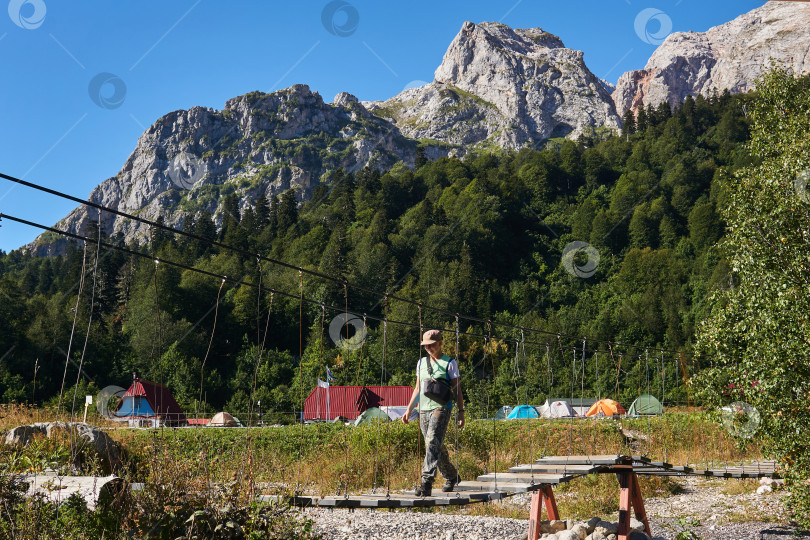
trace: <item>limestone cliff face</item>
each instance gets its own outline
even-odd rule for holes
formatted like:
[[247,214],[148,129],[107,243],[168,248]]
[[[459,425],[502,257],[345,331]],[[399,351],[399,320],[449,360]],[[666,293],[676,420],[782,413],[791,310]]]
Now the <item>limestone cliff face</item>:
[[536,147],[551,137],[576,136],[597,128],[618,129],[620,122],[605,84],[590,72],[584,62],[582,52],[566,48],[558,37],[539,29],[513,29],[502,24],[465,22],[448,49],[432,83],[419,88],[409,89],[386,101],[365,103],[370,111],[393,122],[407,136],[419,139],[430,139],[457,145],[515,149],[528,146]]
[[734,93],[742,93],[753,89],[757,78],[773,63],[791,69],[798,75],[810,71],[810,4],[801,2],[785,2],[771,1],[727,23],[702,33],[674,33],[655,51],[644,69],[625,73],[619,80],[613,96],[618,114],[622,115],[629,109],[635,110],[641,105],[655,105],[667,101],[673,106],[681,102],[689,95],[709,94],[714,91],[721,92],[727,89]]
[[[810,67],[810,4],[797,2],[770,2],[730,22],[703,33],[675,33],[651,57],[645,69],[624,74],[615,88],[594,76],[584,63],[583,53],[566,48],[558,37],[539,29],[512,29],[499,23],[464,23],[435,72],[434,81],[422,87],[409,89],[386,101],[361,103],[351,94],[340,93],[330,105],[304,84],[269,94],[255,92],[230,99],[221,111],[200,107],[168,113],[145,131],[119,173],[95,187],[89,199],[102,205],[179,226],[187,216],[210,211],[218,225],[222,220],[221,196],[236,192],[243,207],[251,206],[259,194],[275,195],[292,187],[302,201],[308,198],[313,188],[339,166],[353,172],[368,165],[384,169],[400,161],[412,167],[420,142],[431,160],[446,155],[462,155],[475,149],[539,147],[550,138],[619,129],[623,113],[642,104],[679,103],[687,96],[719,91],[746,92],[772,61],[804,74]],[[121,233],[127,241],[143,241],[149,231],[136,223],[109,215],[102,216],[106,234]],[[80,206],[59,222],[57,228],[84,234],[97,218],[96,212]],[[27,247],[42,256],[63,251],[65,239],[46,234]]]
[[[89,195],[90,201],[153,220],[162,215],[167,224],[180,226],[186,214],[194,215],[204,211],[213,213],[216,223],[221,223],[220,197],[232,192],[238,194],[243,207],[251,205],[260,192],[270,196],[295,187],[299,198],[306,199],[323,174],[339,167],[355,171],[367,165],[388,168],[399,160],[412,165],[416,154],[416,143],[402,136],[393,125],[370,114],[354,96],[344,93],[338,95],[333,104],[324,103],[320,95],[304,85],[298,85],[270,94],[256,92],[230,99],[221,111],[198,107],[172,112],[159,119],[141,135],[134,150],[118,174],[100,183]],[[148,233],[147,227],[110,214],[101,216],[107,235],[122,232],[126,240],[143,241]],[[59,222],[56,228],[81,233],[96,225],[95,210],[80,206]],[[32,244],[35,253],[42,255],[60,253],[64,248],[64,240],[45,235]],[[438,157],[442,151],[428,151],[433,158]]]

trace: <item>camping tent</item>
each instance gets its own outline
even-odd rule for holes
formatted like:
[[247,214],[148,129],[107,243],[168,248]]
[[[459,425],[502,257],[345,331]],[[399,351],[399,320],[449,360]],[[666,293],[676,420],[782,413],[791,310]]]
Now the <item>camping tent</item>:
[[542,406],[538,409],[541,413],[545,410],[549,409],[552,404],[559,401],[567,402],[577,416],[585,416],[590,407],[597,401],[596,399],[586,398],[581,398],[561,397],[555,398],[549,397]]
[[540,415],[546,418],[563,418],[577,416],[577,414],[571,406],[568,401],[562,400],[558,400],[547,405],[545,404],[539,408]]
[[612,416],[616,414],[625,414],[626,410],[616,401],[609,399],[601,399],[592,405],[585,416],[589,417],[594,416]]
[[662,405],[654,396],[647,394],[643,394],[635,400],[628,411],[628,415],[636,416],[639,415],[654,415],[663,414],[664,410]]
[[235,418],[230,414],[226,412],[222,411],[214,415],[214,416],[208,424],[209,427],[238,427],[239,425]]
[[533,418],[537,418],[539,415],[536,408],[534,406],[526,405],[520,405],[512,409],[512,410],[507,417],[507,419]]
[[[386,413],[391,420],[396,420],[401,419],[404,415],[405,411],[407,410],[407,406],[380,406],[379,408]],[[418,420],[419,417],[418,408],[414,408],[411,413],[408,421],[413,421]]]
[[357,418],[354,423],[355,426],[358,426],[372,423],[374,420],[378,420],[386,422],[391,420],[390,419],[387,413],[379,408],[375,407],[371,407],[362,412]]
[[502,420],[507,418],[509,414],[512,410],[512,407],[508,406],[501,406],[497,411],[494,416],[494,419],[498,420]]

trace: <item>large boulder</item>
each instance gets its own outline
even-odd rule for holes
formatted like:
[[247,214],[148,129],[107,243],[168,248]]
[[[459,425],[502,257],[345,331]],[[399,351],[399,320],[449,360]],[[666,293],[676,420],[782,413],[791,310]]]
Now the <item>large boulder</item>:
[[71,464],[75,469],[80,470],[96,457],[103,470],[108,474],[120,469],[122,465],[122,451],[120,445],[101,430],[84,423],[70,423],[59,421],[18,426],[10,430],[3,441],[8,445],[27,446],[37,437],[50,438],[56,438],[69,441],[74,451],[71,451]]

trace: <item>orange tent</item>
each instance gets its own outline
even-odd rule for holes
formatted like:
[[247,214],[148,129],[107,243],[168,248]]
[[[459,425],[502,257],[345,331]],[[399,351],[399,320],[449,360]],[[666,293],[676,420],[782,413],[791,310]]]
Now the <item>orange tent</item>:
[[626,410],[616,401],[609,399],[601,399],[592,405],[586,413],[585,417],[598,416],[611,416],[615,414],[619,414],[623,415],[626,414]]

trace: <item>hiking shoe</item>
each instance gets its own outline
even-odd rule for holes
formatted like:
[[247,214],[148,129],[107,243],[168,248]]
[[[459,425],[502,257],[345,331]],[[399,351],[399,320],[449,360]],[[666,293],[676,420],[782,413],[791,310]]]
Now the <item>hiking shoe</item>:
[[455,479],[447,479],[442,488],[442,492],[452,492],[456,486],[461,480],[460,476],[456,475]]
[[421,485],[416,488],[415,492],[416,496],[427,497],[431,496],[432,490],[432,483],[423,481]]

